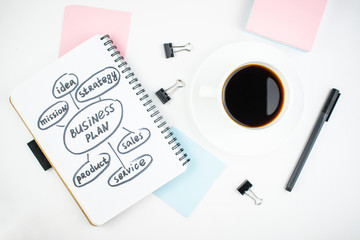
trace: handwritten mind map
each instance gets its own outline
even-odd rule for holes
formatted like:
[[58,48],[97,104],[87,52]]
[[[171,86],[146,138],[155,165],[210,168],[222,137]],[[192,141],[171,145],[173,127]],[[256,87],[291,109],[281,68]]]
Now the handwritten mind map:
[[[112,187],[119,186],[136,178],[150,166],[153,161],[153,157],[147,153],[139,153],[138,157],[134,158],[126,157],[129,152],[136,152],[141,150],[141,146],[147,142],[151,136],[151,132],[148,128],[142,127],[130,130],[125,127],[121,127],[127,132],[124,136],[112,136],[122,124],[124,113],[124,107],[122,102],[118,99],[107,98],[101,99],[102,96],[119,85],[121,78],[120,72],[115,67],[107,67],[96,72],[82,82],[79,79],[74,73],[64,73],[55,80],[52,90],[52,94],[55,99],[61,99],[47,108],[40,114],[37,124],[38,128],[44,131],[54,126],[64,128],[62,136],[64,148],[73,155],[84,156],[84,162],[79,169],[73,169],[73,184],[77,187],[83,187],[93,182],[108,169],[112,158],[117,159],[120,163],[120,167],[107,179],[107,184]],[[68,112],[72,105],[76,107],[77,112],[71,116],[67,116]],[[117,148],[113,147],[110,141],[110,137],[112,142],[117,141]],[[87,103],[85,107],[80,108],[78,103]],[[75,99],[72,91],[75,91]],[[69,102],[64,99],[70,98]],[[63,125],[58,125],[61,121]]]

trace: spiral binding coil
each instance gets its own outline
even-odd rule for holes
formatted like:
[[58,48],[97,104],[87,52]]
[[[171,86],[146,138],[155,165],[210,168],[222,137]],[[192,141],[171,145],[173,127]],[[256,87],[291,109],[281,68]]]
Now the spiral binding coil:
[[103,46],[108,46],[107,51],[111,52],[111,57],[116,57],[114,60],[115,63],[120,63],[116,66],[120,69],[123,68],[121,71],[122,74],[126,74],[125,79],[129,80],[128,84],[129,83],[137,96],[140,96],[139,101],[143,102],[143,106],[146,107],[146,111],[150,113],[150,117],[154,119],[154,123],[157,124],[157,128],[161,129],[161,134],[163,134],[165,139],[168,140],[168,143],[173,151],[177,150],[174,155],[179,156],[179,161],[183,161],[182,165],[186,165],[190,160],[187,155],[179,142],[177,142],[177,138],[173,136],[173,133],[167,125],[167,122],[163,118],[159,111],[153,103],[149,96],[138,80],[133,72],[131,72],[131,68],[127,66],[127,62],[123,60],[125,59],[120,54],[113,42],[108,35],[105,35],[100,38],[100,40],[105,41]]

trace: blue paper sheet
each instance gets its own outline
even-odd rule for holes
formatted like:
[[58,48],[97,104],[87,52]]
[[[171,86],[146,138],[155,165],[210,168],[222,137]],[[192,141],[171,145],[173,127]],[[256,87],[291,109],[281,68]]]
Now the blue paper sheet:
[[199,145],[175,128],[171,128],[174,134],[188,154],[191,160],[188,164],[187,170],[182,174],[153,193],[155,195],[175,210],[185,217],[189,217],[190,215],[208,191],[221,172],[225,167],[224,163],[219,160],[212,155]]

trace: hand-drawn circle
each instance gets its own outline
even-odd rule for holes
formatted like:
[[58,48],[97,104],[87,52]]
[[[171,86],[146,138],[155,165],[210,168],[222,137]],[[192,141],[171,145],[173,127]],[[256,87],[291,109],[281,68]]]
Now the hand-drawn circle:
[[153,160],[152,156],[148,154],[144,154],[132,160],[130,163],[138,161],[142,161],[140,160],[145,159],[149,160],[145,167],[139,171],[135,173],[135,175],[125,180],[119,180],[119,182],[113,183],[113,179],[115,179],[116,175],[121,171],[123,167],[121,167],[118,169],[109,177],[108,182],[109,186],[114,187],[121,185],[128,182],[132,180],[138,176],[142,173],[152,164]]
[[92,75],[79,86],[75,93],[75,97],[78,102],[85,102],[91,100],[104,94],[119,84],[120,80],[120,73],[117,68],[111,67],[107,67]]
[[[96,179],[109,167],[111,159],[110,155],[107,153],[101,153],[96,157],[102,156],[104,159],[106,155],[107,164],[104,161],[104,165],[100,165],[100,164],[103,160],[101,161],[97,160],[97,162],[93,162],[95,161],[93,160],[90,161],[89,157],[89,153],[87,157],[88,158],[86,162],[76,171],[73,177],[73,182],[76,187],[82,187],[92,182]],[[84,175],[85,180],[84,183],[79,183],[80,180],[76,179],[78,178],[79,176],[81,180],[83,180],[83,176],[82,175],[78,175],[82,170]],[[93,172],[98,171],[96,170],[101,169],[98,173],[93,176],[91,176]],[[77,182],[75,179],[79,180]],[[85,173],[89,172],[89,174]]]
[[71,73],[65,73],[56,80],[53,86],[52,92],[54,97],[57,98],[61,98],[66,95],[71,93],[78,85],[79,81],[78,82],[78,78],[75,74]]
[[120,141],[117,147],[118,152],[122,154],[125,154],[130,152],[134,150],[142,145],[146,142],[147,142],[151,135],[150,130],[146,128],[142,128],[138,130],[138,133],[145,133],[145,136],[141,136],[144,138],[142,138],[140,143],[139,144],[135,144],[133,145],[134,147],[131,146],[126,148],[125,150],[127,149],[127,151],[122,151],[124,147],[122,147],[123,141],[125,141],[130,135],[135,134],[134,132],[130,132],[123,137]]
[[[74,154],[81,154],[89,151],[93,149],[102,143],[110,137],[117,129],[119,127],[123,117],[123,110],[122,103],[118,100],[109,99],[105,99],[93,103],[87,106],[73,116],[66,126],[64,131],[63,138],[64,145],[68,151]],[[98,127],[101,127],[100,123],[105,121],[106,119],[107,128],[106,132],[96,137],[95,140],[90,143],[86,137],[89,136],[85,134],[94,133],[90,130],[99,130]],[[95,115],[94,119],[96,120],[92,120]]]
[[[37,123],[39,129],[44,130],[45,130],[51,127],[59,122],[64,118],[68,111],[69,107],[68,103],[65,101],[59,101],[47,108],[40,116]],[[43,127],[42,126],[47,124],[48,122],[50,125]],[[56,121],[52,122],[54,119],[58,118]],[[58,105],[63,105],[61,106]]]

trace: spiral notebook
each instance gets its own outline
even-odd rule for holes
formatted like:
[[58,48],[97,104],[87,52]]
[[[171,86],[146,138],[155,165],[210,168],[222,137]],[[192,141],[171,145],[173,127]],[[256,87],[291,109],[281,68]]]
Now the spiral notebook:
[[54,63],[16,88],[10,98],[11,103],[27,127],[53,167],[91,224],[101,225],[138,201],[185,171],[189,158],[171,131],[163,117],[127,63],[116,49],[110,38],[106,36],[94,36],[63,56]]

